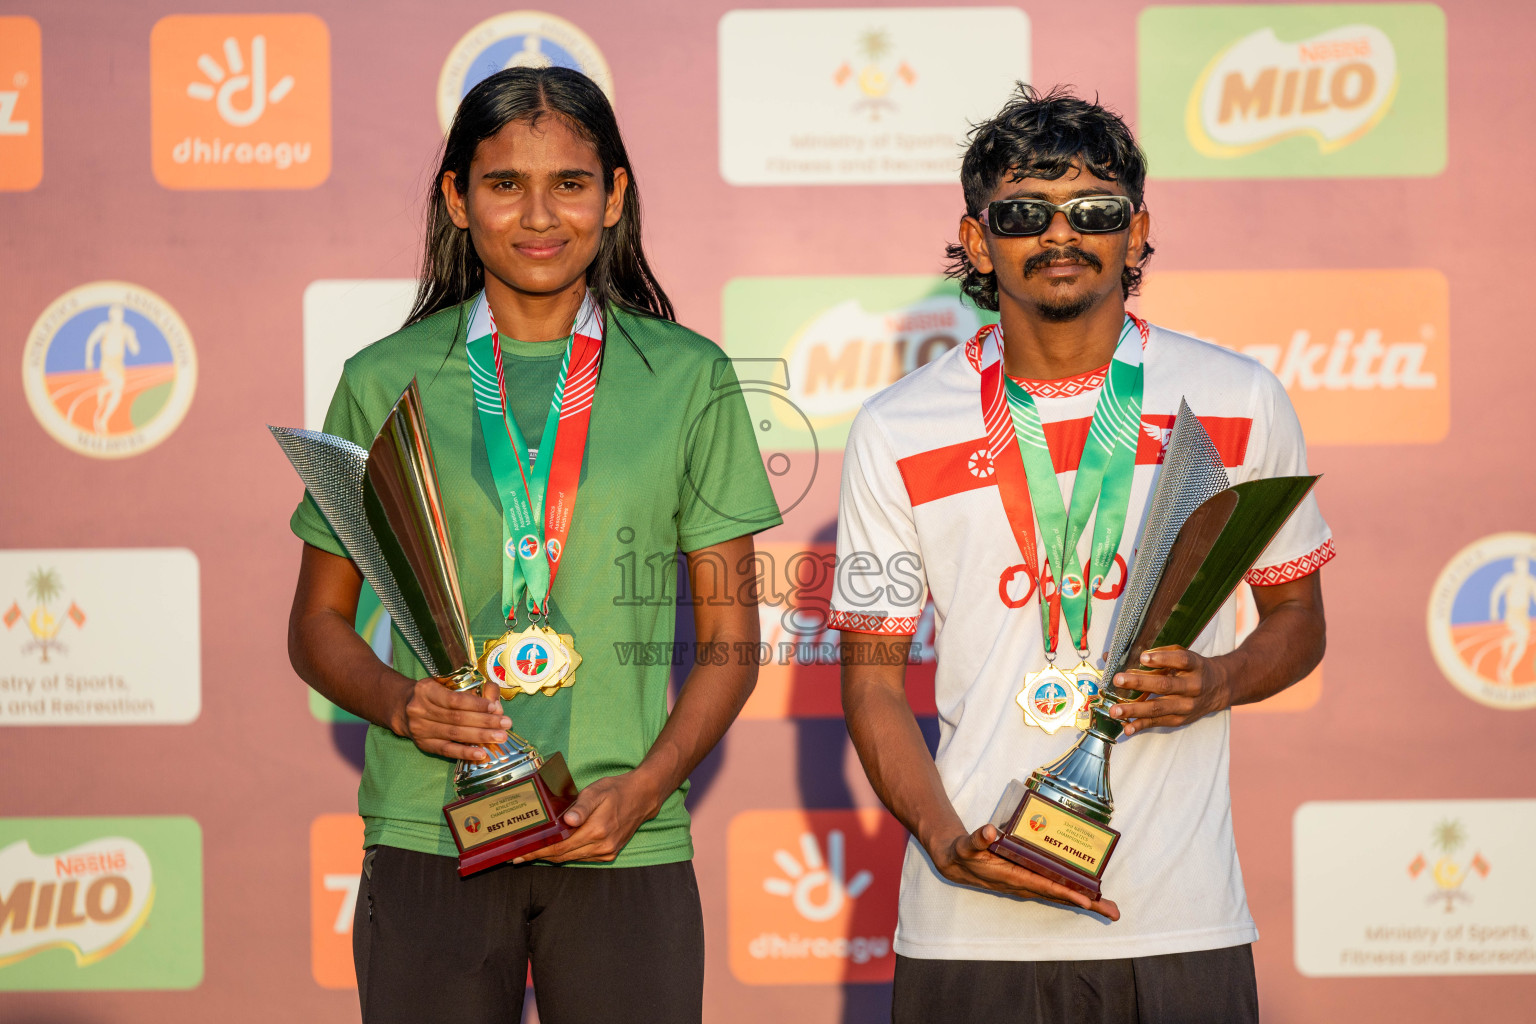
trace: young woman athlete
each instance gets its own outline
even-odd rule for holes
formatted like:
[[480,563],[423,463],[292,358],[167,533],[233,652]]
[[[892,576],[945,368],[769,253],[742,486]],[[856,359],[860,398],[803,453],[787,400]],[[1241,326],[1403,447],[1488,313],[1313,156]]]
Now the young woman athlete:
[[[759,639],[750,535],[780,522],[743,399],[719,347],[680,326],[642,251],[638,188],[612,109],[597,85],[571,70],[514,68],[492,75],[464,97],[446,141],[432,192],[420,288],[406,326],[348,360],[324,428],[366,447],[405,386],[418,379],[462,591],[477,646],[537,618],[568,638],[583,659],[571,685],[500,700],[496,686],[456,693],[429,677],[403,642],[394,645],[393,667],[383,665],[353,628],[362,577],[308,496],[293,515],[292,528],[305,544],[288,635],[297,673],[329,700],[370,722],[359,800],[367,849],[355,920],[354,947],[363,1017],[370,1024],[451,1019],[461,1024],[518,1020],[529,963],[545,1024],[620,1020],[699,1021],[702,1006],[703,932],[685,798],[688,774],[721,738],[755,685],[755,659],[700,658],[667,713],[668,664],[643,652],[672,649],[675,604],[659,582],[682,550],[696,590],[731,596],[691,605],[700,649],[730,651]],[[563,751],[581,793],[564,818],[571,837],[528,857],[460,879],[441,808],[453,799],[454,761],[486,759],[486,746],[504,742],[514,719],[518,733],[546,754]],[[564,495],[563,513],[545,515],[544,492]]]

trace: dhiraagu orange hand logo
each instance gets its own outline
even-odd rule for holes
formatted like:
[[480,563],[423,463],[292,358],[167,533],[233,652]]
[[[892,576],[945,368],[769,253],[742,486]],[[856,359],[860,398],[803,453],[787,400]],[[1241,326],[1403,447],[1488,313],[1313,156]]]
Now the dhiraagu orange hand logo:
[[153,171],[159,184],[171,189],[244,189],[309,188],[327,180],[331,162],[330,36],[324,21],[311,14],[273,15],[172,15],[157,22],[151,33],[151,106]]

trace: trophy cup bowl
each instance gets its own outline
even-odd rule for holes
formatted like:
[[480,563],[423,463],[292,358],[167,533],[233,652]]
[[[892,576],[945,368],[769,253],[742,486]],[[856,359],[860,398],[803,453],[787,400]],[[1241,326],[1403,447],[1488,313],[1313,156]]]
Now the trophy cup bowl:
[[1112,705],[1138,700],[1143,693],[1112,686],[1115,675],[1138,663],[1142,652],[1164,646],[1187,647],[1194,642],[1317,481],[1315,476],[1268,478],[1231,486],[1216,448],[1187,404],[1182,401],[1111,638],[1100,695],[1091,707],[1089,725],[1071,749],[1024,780],[1009,782],[991,822],[1000,834],[991,851],[1097,900],[1102,894],[1102,875],[1122,835],[1109,826],[1114,809],[1109,773],[1109,756],[1125,725],[1109,716]]
[[[484,681],[479,675],[417,384],[414,378],[398,399],[367,451],[345,439],[314,431],[269,427],[347,552],[377,594],[402,637],[429,674],[453,690],[476,690]],[[527,854],[570,836],[560,817],[576,797],[577,791],[561,752],[546,759],[527,741],[510,730],[506,743],[487,748],[486,761],[458,761],[452,780],[456,798],[443,811],[459,852],[459,874],[463,876]]]

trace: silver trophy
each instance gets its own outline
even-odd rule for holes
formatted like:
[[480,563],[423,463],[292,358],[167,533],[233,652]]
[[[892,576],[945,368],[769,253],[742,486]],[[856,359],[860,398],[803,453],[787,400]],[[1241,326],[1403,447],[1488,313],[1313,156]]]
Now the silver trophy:
[[[399,632],[429,674],[455,690],[473,690],[480,685],[470,628],[462,597],[417,383],[414,378],[396,403],[367,451],[343,438],[311,430],[268,426],[337,536],[376,594]],[[459,797],[467,797],[518,782],[538,772],[544,761],[532,745],[511,731],[505,744],[488,748],[486,761],[458,761],[453,782]]]
[[1121,834],[1108,826],[1114,810],[1109,774],[1109,757],[1126,724],[1109,716],[1111,706],[1140,699],[1144,693],[1112,686],[1114,675],[1137,665],[1144,650],[1173,645],[1187,647],[1193,643],[1313,486],[1317,476],[1269,478],[1231,486],[1217,448],[1186,403],[1181,402],[1111,637],[1100,695],[1091,707],[1089,725],[1076,744],[1061,757],[1007,788],[992,822],[1001,834],[992,851],[1097,898],[1102,874]]

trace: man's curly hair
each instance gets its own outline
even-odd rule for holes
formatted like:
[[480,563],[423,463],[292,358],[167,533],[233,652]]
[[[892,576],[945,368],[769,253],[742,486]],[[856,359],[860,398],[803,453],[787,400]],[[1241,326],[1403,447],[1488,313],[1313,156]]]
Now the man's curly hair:
[[[1125,121],[1111,109],[1076,97],[1064,86],[1042,94],[1023,82],[996,117],[973,126],[960,172],[967,214],[978,218],[1001,182],[1033,177],[1053,180],[1067,173],[1076,161],[1100,179],[1120,182],[1137,210],[1141,210],[1147,161]],[[946,276],[961,282],[962,291],[981,309],[997,311],[999,306],[996,274],[982,274],[970,263],[962,244],[948,244]],[[1148,242],[1137,265],[1123,268],[1121,284],[1125,297],[1136,294],[1153,247]]]

